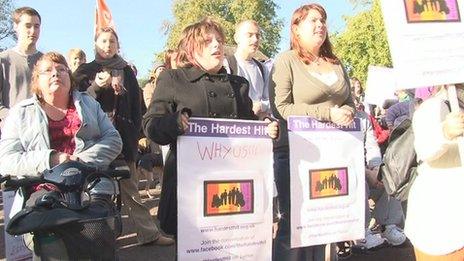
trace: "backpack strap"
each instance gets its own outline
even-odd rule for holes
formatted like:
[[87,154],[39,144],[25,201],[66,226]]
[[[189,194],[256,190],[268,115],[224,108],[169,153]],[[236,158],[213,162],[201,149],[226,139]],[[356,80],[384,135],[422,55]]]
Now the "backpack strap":
[[235,75],[237,75],[238,71],[238,64],[235,55],[229,55],[231,56],[226,56],[226,59],[228,63],[230,71],[230,74]]
[[257,65],[261,73],[263,80],[264,83],[266,83],[266,81],[265,77],[263,64],[259,61],[253,58],[252,57],[253,62]]
[[[238,63],[236,58],[235,55],[229,55],[231,56],[226,56],[226,59],[228,63],[230,71],[230,74],[237,75],[238,75]],[[252,59],[252,60],[258,67],[261,73],[263,80],[264,84],[266,82],[265,80],[265,76],[263,64],[257,60],[253,58]]]

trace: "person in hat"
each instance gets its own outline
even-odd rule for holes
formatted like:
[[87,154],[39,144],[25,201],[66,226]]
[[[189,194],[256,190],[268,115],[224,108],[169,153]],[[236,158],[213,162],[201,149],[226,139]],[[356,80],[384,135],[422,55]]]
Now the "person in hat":
[[143,99],[146,106],[147,108],[149,105],[156,86],[156,82],[159,75],[162,71],[166,70],[166,68],[165,64],[158,62],[156,62],[154,67],[151,73],[150,74],[150,78],[148,83],[144,86],[143,91]]

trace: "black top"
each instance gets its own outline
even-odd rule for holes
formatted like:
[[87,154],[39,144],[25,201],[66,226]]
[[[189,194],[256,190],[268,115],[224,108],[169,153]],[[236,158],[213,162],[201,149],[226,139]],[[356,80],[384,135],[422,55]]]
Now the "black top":
[[163,71],[159,76],[153,98],[143,121],[144,130],[147,137],[157,143],[162,145],[171,144],[171,151],[168,155],[165,166],[162,192],[158,212],[161,228],[167,233],[177,235],[177,185],[176,144],[177,136],[184,134],[180,124],[180,113],[186,112],[193,117],[223,118],[236,119],[257,119],[252,110],[252,102],[248,95],[249,87],[247,80],[241,77],[227,74],[223,68],[218,74],[210,74],[195,67],[188,67],[179,69]]
[[97,73],[103,71],[103,67],[94,61],[90,63],[83,64],[72,74],[77,84],[77,88],[81,91],[93,90],[96,94],[96,99],[100,104],[104,112],[111,113],[116,108],[116,114],[113,123],[120,134],[123,142],[123,148],[122,152],[126,160],[135,161],[137,153],[137,145],[141,124],[142,113],[141,110],[141,97],[139,85],[132,69],[128,65],[123,69],[124,73],[124,86],[126,90],[120,95],[115,95],[113,88],[100,88],[93,82]]

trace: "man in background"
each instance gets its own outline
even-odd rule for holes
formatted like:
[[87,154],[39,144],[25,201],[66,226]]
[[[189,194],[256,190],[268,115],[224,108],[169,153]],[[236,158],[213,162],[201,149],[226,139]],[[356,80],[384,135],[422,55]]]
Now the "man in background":
[[252,20],[246,20],[237,24],[234,39],[237,44],[237,48],[234,55],[226,57],[225,66],[228,70],[229,73],[243,77],[248,80],[250,85],[249,94],[250,99],[253,101],[253,112],[261,119],[270,115],[269,95],[268,86],[269,71],[267,69],[262,63],[255,59],[253,57],[259,49],[261,38],[261,33],[260,28],[256,21]]

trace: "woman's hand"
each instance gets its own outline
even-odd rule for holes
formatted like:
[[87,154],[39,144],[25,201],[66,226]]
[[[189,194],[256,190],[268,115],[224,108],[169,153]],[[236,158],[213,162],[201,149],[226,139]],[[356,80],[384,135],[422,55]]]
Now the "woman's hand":
[[274,222],[276,223],[273,223],[272,228],[272,238],[274,239],[276,238],[279,226],[278,227],[278,222]]
[[145,150],[149,147],[149,143],[150,143],[148,139],[145,137],[140,139],[139,138],[138,144],[138,148],[141,150]]
[[460,112],[450,112],[446,117],[442,125],[444,135],[446,139],[451,140],[452,140],[463,134],[464,130],[464,113]]
[[118,75],[113,75],[110,81],[111,83],[111,85],[116,95],[119,95],[123,93],[125,89],[123,85],[123,81],[122,77],[120,73],[116,74]]
[[270,124],[267,125],[267,130],[268,134],[272,139],[276,139],[277,138],[279,133],[278,127],[278,123],[279,122],[275,121],[270,122],[272,121],[266,117],[265,122]]
[[185,131],[187,131],[189,127],[189,121],[188,123],[189,117],[187,112],[183,112],[182,114],[181,112],[180,118],[181,128]]
[[98,73],[97,73],[95,77],[95,83],[100,87],[106,87],[110,85],[111,83],[111,76],[109,72],[107,71],[103,71]]
[[77,161],[80,159],[76,156],[61,152],[56,152],[56,151],[51,154],[50,163],[50,167],[53,167],[65,162],[72,161]]
[[262,103],[259,101],[253,101],[253,104],[252,109],[255,114],[256,115],[257,115],[262,112]]
[[353,113],[349,110],[342,108],[337,107],[339,106],[335,106],[331,108],[330,109],[330,117],[332,122],[339,125],[346,126],[350,125],[352,123],[353,119]]

